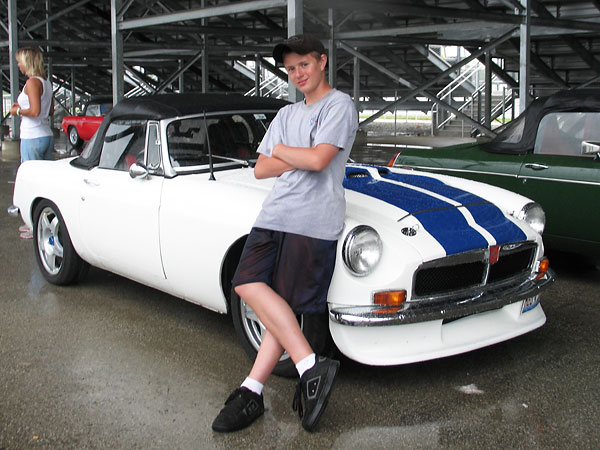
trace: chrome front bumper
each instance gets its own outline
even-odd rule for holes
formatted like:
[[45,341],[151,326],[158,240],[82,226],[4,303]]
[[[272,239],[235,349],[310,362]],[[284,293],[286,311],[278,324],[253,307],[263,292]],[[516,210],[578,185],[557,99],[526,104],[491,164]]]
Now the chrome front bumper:
[[501,308],[507,305],[525,300],[534,297],[551,284],[555,278],[551,269],[544,276],[538,279],[528,279],[513,287],[501,289],[485,289],[470,297],[448,300],[435,300],[407,302],[400,307],[390,307],[378,305],[352,306],[334,307],[329,312],[330,319],[338,324],[353,326],[376,326],[399,325],[437,320],[450,320]]

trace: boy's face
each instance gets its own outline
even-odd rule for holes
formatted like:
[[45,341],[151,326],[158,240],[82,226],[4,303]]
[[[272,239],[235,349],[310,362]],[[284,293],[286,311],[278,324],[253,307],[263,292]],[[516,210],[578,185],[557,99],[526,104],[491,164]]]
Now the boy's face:
[[326,54],[321,55],[317,58],[313,53],[302,55],[293,52],[285,54],[283,58],[285,67],[288,73],[289,78],[296,88],[305,95],[309,95],[316,90],[324,79],[325,73],[324,71],[327,60]]

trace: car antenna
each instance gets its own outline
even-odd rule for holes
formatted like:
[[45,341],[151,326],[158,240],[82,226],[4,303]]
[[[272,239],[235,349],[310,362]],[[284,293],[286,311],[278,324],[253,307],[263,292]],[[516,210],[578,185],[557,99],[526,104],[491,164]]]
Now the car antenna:
[[211,147],[208,132],[206,117],[206,113],[207,112],[203,111],[204,123],[205,132],[207,144],[208,145],[209,167],[210,173],[209,180],[216,180],[215,176],[214,178],[213,164]]

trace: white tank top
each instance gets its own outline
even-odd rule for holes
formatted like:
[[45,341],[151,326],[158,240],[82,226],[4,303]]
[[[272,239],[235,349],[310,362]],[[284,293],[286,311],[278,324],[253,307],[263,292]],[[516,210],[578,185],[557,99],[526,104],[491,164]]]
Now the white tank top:
[[[49,122],[49,114],[52,98],[52,83],[40,77],[34,77],[41,81],[43,88],[41,99],[41,107],[39,117],[29,117],[21,116],[20,135],[21,139],[31,139],[53,135]],[[17,101],[21,109],[30,109],[30,103],[28,95],[22,91],[18,96]]]

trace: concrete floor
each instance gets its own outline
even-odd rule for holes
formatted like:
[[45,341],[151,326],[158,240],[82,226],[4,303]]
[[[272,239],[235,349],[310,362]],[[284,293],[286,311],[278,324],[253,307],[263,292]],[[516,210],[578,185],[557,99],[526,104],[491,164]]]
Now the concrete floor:
[[[344,359],[336,387],[317,433],[305,433],[291,408],[294,381],[273,377],[265,389],[266,415],[250,428],[227,436],[211,432],[210,425],[230,391],[245,377],[251,363],[238,344],[229,318],[94,268],[78,286],[58,287],[46,283],[34,262],[32,242],[18,239],[19,220],[0,213],[0,449],[125,449],[286,448],[385,449],[456,448],[596,449],[600,441],[600,352],[600,317],[599,270],[564,255],[550,255],[559,280],[543,296],[542,304],[548,317],[546,325],[530,334],[476,352],[440,360],[397,367],[368,367]],[[0,160],[0,202],[3,209],[10,204],[17,162]]]

